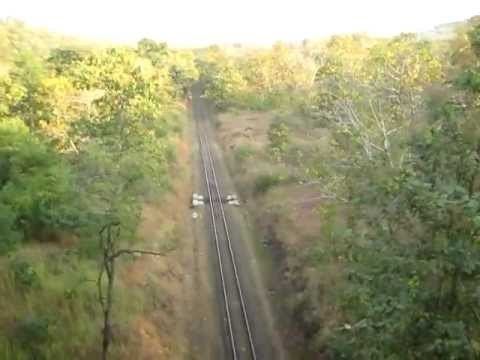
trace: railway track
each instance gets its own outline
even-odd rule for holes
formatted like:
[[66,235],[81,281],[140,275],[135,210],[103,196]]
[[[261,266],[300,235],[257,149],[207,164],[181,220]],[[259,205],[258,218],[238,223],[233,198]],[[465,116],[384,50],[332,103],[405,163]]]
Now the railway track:
[[210,232],[213,240],[217,257],[218,271],[225,326],[225,331],[231,359],[258,359],[251,327],[248,316],[244,293],[240,279],[235,255],[232,244],[228,219],[222,200],[224,196],[215,167],[215,160],[210,147],[206,125],[206,116],[205,111],[201,106],[197,110],[197,131],[206,192],[209,199],[206,211],[209,215]]

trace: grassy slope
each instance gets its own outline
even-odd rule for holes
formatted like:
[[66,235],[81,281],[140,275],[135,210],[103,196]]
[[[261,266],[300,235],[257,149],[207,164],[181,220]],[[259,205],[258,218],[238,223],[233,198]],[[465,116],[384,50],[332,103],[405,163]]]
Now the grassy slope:
[[[48,359],[87,359],[98,358],[101,346],[100,333],[102,315],[97,301],[96,282],[99,264],[89,258],[78,255],[78,240],[65,233],[62,239],[55,243],[34,243],[22,246],[13,256],[0,258],[0,330],[0,359],[30,359],[32,354],[42,354]],[[114,310],[114,323],[115,343],[111,353],[113,359],[127,359],[180,358],[186,350],[186,342],[181,325],[182,280],[182,247],[186,229],[180,225],[185,215],[189,182],[189,148],[182,137],[177,142],[178,163],[171,173],[180,175],[171,191],[160,199],[152,199],[144,206],[143,219],[139,231],[139,240],[134,247],[145,249],[169,249],[168,255],[160,258],[144,256],[138,258],[126,256],[118,262],[118,276],[116,282],[116,296]]]
[[[259,239],[273,258],[271,280],[272,286],[278,294],[279,306],[289,314],[284,320],[284,324],[290,328],[284,334],[289,346],[301,356],[312,356],[312,352],[320,352],[323,344],[321,338],[311,338],[312,334],[317,333],[319,325],[327,331],[330,325],[335,324],[339,317],[334,308],[326,290],[338,286],[341,272],[334,268],[320,268],[309,258],[312,248],[323,246],[319,236],[321,229],[319,206],[323,201],[320,184],[306,184],[303,171],[292,158],[285,162],[276,162],[268,154],[268,129],[271,123],[281,119],[292,129],[290,146],[291,154],[300,149],[307,156],[312,146],[321,146],[326,143],[328,135],[322,130],[308,125],[297,115],[266,112],[245,112],[220,114],[218,121],[218,136],[237,186],[253,220]],[[266,176],[272,176],[281,179],[265,191],[259,188],[259,179]]]

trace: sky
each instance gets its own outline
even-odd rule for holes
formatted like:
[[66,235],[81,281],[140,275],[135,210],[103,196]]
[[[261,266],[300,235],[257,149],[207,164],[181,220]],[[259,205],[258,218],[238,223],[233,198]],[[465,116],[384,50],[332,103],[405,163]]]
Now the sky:
[[366,33],[374,35],[387,36],[405,32],[424,32],[432,29],[437,25],[462,20],[480,14],[480,0],[239,0],[235,1],[225,0],[70,0],[0,0],[0,19],[9,17],[21,20],[30,25],[45,28],[57,32],[95,40],[128,43],[132,43],[146,37],[180,46],[196,46],[217,43],[229,43],[268,44],[279,40],[288,41],[300,41],[306,38],[321,38],[339,33]]

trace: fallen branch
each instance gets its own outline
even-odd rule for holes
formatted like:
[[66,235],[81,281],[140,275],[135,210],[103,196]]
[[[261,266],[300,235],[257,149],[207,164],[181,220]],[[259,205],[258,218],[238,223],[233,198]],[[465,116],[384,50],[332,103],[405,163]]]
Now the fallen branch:
[[112,259],[114,259],[124,254],[131,254],[131,255],[136,254],[149,255],[160,256],[164,256],[167,254],[166,253],[155,251],[144,250],[130,249],[121,249],[112,255]]

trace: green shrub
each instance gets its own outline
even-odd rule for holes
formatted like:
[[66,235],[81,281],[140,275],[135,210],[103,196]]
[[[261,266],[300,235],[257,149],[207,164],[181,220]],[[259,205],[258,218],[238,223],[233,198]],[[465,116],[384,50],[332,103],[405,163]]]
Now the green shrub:
[[50,331],[51,321],[46,317],[34,315],[30,315],[16,323],[14,334],[14,342],[18,343],[23,350],[28,354],[30,359],[37,360],[42,360],[47,358],[44,351],[43,346],[47,344],[51,340]]
[[75,227],[78,212],[73,175],[67,163],[45,143],[32,134],[20,120],[12,119],[0,120],[0,161],[3,172],[0,181],[0,208],[3,212],[0,216],[0,248],[7,248],[12,243],[20,238],[20,233],[25,234],[27,238],[38,237],[40,233]]
[[10,270],[12,271],[16,285],[25,288],[31,288],[39,285],[40,281],[39,277],[37,273],[31,264],[26,261],[15,259],[10,263]]
[[258,176],[255,180],[254,187],[254,192],[258,194],[262,194],[265,193],[273,187],[279,185],[283,178],[279,175],[273,174],[263,174]]
[[21,239],[21,233],[16,230],[15,225],[16,217],[14,212],[11,207],[0,203],[0,255],[4,254],[14,249],[15,247]]
[[285,153],[290,142],[290,131],[287,125],[283,122],[278,121],[271,124],[268,133],[269,144],[270,152],[273,157],[276,161],[281,161]]
[[235,150],[235,160],[241,164],[245,162],[248,158],[252,157],[255,153],[255,149],[251,147],[252,146],[245,144],[243,144],[238,146]]

